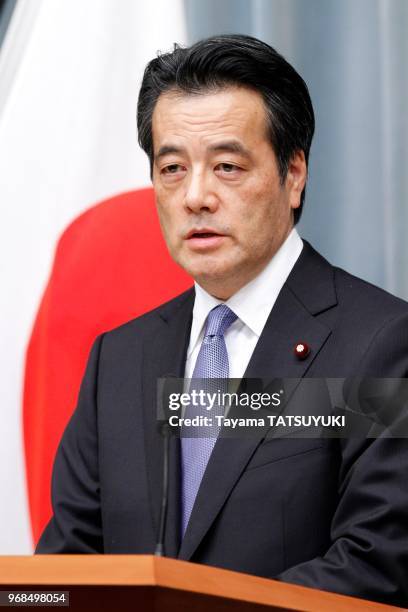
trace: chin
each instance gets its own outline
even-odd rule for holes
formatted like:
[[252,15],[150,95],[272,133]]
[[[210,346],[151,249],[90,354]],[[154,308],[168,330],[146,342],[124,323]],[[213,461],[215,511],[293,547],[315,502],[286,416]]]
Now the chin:
[[215,257],[200,255],[202,256],[187,256],[176,259],[177,263],[191,276],[198,281],[199,279],[208,280],[214,279],[215,280],[228,276],[229,272],[228,268],[225,263],[220,261]]
[[222,288],[224,284],[228,283],[232,277],[232,272],[228,270],[224,269],[215,269],[213,266],[212,268],[200,269],[192,269],[189,273],[201,286],[211,288]]

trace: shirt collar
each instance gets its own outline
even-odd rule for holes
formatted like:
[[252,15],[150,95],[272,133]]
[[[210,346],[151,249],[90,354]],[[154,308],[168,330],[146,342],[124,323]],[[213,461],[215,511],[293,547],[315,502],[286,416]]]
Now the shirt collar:
[[228,300],[224,302],[210,295],[195,282],[195,298],[189,348],[190,355],[197,343],[209,312],[219,304],[226,303],[237,316],[239,320],[250,328],[252,332],[259,337],[261,334],[271,310],[284,284],[299,256],[303,247],[303,243],[296,229],[294,227],[284,242],[263,270],[251,281],[243,287]]

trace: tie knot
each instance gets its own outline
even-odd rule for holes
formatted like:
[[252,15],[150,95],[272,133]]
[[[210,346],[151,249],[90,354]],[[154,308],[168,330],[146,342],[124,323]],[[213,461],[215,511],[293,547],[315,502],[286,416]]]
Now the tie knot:
[[205,337],[210,336],[223,336],[225,332],[232,323],[237,319],[237,315],[227,306],[224,304],[218,306],[211,310],[207,318],[206,325],[205,333]]

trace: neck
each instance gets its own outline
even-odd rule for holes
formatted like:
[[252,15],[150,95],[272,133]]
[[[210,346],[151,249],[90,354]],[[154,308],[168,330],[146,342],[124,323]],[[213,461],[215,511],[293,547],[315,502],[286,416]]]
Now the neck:
[[278,246],[270,257],[266,260],[259,262],[257,266],[248,269],[242,268],[235,272],[235,274],[231,274],[226,277],[203,276],[195,277],[195,281],[209,294],[215,298],[222,301],[227,301],[235,294],[252,281],[263,271],[272,260],[285,242],[294,226],[290,226],[288,230]]
[[196,282],[209,294],[215,298],[222,301],[226,301],[232,297],[236,293],[260,274],[269,262],[264,262],[266,263],[258,268],[260,269],[253,270],[251,274],[244,275],[241,273],[239,277],[235,278],[234,277],[214,279],[204,278],[195,278]]

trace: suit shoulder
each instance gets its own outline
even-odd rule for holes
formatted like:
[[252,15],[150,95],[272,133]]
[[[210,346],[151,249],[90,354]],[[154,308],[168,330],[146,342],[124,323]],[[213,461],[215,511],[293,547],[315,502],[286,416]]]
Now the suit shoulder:
[[193,305],[195,292],[193,287],[179,295],[153,309],[110,330],[104,334],[112,338],[122,338],[131,335],[137,334],[149,329],[157,323],[158,318],[166,319],[178,310],[190,300]]
[[303,241],[304,247],[300,256],[288,278],[287,285],[308,311],[314,315],[318,315],[328,323],[331,328],[340,324],[352,327],[356,333],[363,332],[371,333],[387,322],[400,317],[406,317],[408,313],[408,303],[380,288],[351,274],[340,268],[334,266],[313,248],[307,241]]
[[395,318],[408,316],[408,302],[360,278],[355,276],[340,268],[334,266],[334,278],[337,296],[340,305],[345,305],[355,312],[361,312],[379,320],[387,321]]

